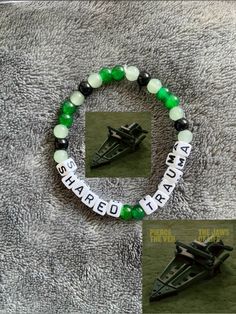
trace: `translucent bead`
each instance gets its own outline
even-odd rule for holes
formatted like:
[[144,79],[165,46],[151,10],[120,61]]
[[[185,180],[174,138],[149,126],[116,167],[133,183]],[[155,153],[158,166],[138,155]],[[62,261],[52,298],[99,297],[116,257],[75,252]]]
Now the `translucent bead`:
[[76,106],[79,106],[83,104],[85,98],[83,94],[79,91],[75,91],[75,93],[74,91],[70,97],[70,101]]
[[132,81],[134,81],[138,79],[139,75],[139,69],[137,67],[133,66],[129,66],[124,68],[125,70],[125,72],[127,80]]
[[64,138],[68,136],[68,131],[69,131],[67,127],[61,124],[59,124],[55,126],[53,131],[54,135],[56,138],[60,138],[60,139]]
[[151,79],[148,84],[147,86],[147,90],[151,93],[155,94],[161,89],[162,85],[161,81],[157,79]]
[[60,163],[68,159],[68,155],[66,151],[64,150],[56,150],[54,154],[54,158],[55,162]]
[[179,106],[172,108],[169,112],[169,116],[171,120],[175,121],[180,119],[184,117],[184,113],[183,109]]
[[192,141],[193,135],[191,131],[187,130],[182,130],[184,131],[180,131],[178,134],[178,140],[182,142],[189,143]]
[[88,82],[92,88],[99,88],[102,84],[102,80],[101,76],[97,73],[94,73],[90,74],[88,78]]

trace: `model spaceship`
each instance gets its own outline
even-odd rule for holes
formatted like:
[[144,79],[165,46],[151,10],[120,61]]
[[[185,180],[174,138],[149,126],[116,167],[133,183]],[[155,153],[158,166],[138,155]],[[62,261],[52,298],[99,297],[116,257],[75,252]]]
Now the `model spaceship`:
[[108,126],[108,137],[98,150],[95,153],[90,167],[93,168],[109,163],[115,159],[129,152],[134,151],[138,149],[139,145],[144,139],[146,137],[145,133],[149,133],[144,129],[137,123],[131,123],[133,124],[122,126],[119,128],[115,128]]
[[200,280],[214,277],[218,273],[220,272],[220,265],[231,255],[224,251],[233,251],[232,247],[224,245],[223,241],[221,240],[213,242],[208,240],[201,242],[195,240],[189,244],[185,244],[176,240],[176,249],[175,256],[155,281],[153,289],[150,297],[150,301],[156,301],[168,296],[176,294],[180,291]]

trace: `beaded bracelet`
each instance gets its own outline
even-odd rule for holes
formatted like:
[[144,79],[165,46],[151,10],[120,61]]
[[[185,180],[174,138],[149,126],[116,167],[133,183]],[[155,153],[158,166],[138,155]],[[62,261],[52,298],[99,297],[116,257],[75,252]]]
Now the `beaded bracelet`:
[[[81,201],[95,212],[103,216],[106,214],[113,217],[119,217],[125,220],[134,219],[142,219],[145,215],[149,215],[154,212],[160,207],[164,206],[177,183],[183,175],[182,171],[186,162],[186,157],[189,156],[192,146],[189,144],[192,140],[193,134],[188,130],[189,124],[185,117],[183,109],[179,106],[180,102],[179,98],[174,95],[165,87],[163,87],[161,81],[151,77],[149,73],[145,71],[139,72],[138,68],[134,66],[125,66],[117,65],[111,69],[106,67],[101,69],[98,73],[94,73],[90,74],[87,81],[82,81],[79,85],[79,91],[73,92],[69,99],[66,100],[62,103],[59,116],[59,124],[55,126],[54,130],[55,142],[55,148],[54,159],[57,164],[57,170],[62,177],[62,181],[65,186],[73,191],[81,200]],[[96,88],[114,81],[120,81],[125,78],[130,81],[137,81],[140,87],[146,86],[149,93],[156,95],[156,99],[162,101],[169,112],[170,119],[174,121],[174,126],[178,132],[178,140],[173,147],[173,152],[169,153],[166,160],[167,169],[159,185],[157,190],[153,196],[148,195],[142,198],[137,205],[133,206],[112,200],[107,202],[100,198],[96,193],[92,192],[89,186],[82,180],[76,176],[75,172],[77,168],[75,161],[68,157],[66,150],[68,147],[68,129],[72,126],[73,120],[73,116],[77,109],[92,92]]]

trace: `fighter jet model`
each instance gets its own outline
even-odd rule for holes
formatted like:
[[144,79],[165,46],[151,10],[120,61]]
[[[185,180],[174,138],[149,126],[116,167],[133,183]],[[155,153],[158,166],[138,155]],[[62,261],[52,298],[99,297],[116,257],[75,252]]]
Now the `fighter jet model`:
[[180,291],[200,280],[214,277],[218,273],[220,272],[220,266],[230,255],[229,253],[225,253],[225,251],[233,251],[232,247],[224,245],[223,240],[215,241],[210,241],[200,242],[196,240],[189,244],[185,244],[176,240],[176,249],[175,256],[155,281],[153,289],[150,298],[150,302],[159,300],[165,297],[176,294]]
[[114,128],[108,125],[108,137],[95,154],[94,154],[92,162],[90,166],[91,168],[95,168],[111,162],[113,160],[129,152],[136,151],[141,143],[147,135],[144,134],[149,132],[145,130],[137,123],[131,123],[133,124],[122,126],[119,128]]

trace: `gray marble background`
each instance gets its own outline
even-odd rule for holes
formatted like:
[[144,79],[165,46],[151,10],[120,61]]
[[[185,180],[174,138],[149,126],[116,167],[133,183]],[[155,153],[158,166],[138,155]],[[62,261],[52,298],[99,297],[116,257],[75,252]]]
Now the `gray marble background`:
[[[199,219],[236,218],[235,172],[236,160],[235,120],[236,72],[236,1],[133,1],[63,2],[34,1],[25,3],[7,4],[0,3],[0,159],[0,211],[0,313],[38,314],[71,313],[91,314],[96,313],[141,313],[141,223],[126,223],[111,219],[98,217],[82,205],[76,197],[62,186],[52,158],[54,148],[52,130],[56,122],[60,102],[75,89],[80,81],[104,65],[132,64],[149,71],[168,85],[173,92],[180,96],[194,133],[193,152],[188,162],[184,176],[167,205],[148,219]],[[80,166],[80,173],[84,176],[84,124],[85,108],[89,111],[138,111],[151,110],[153,119],[152,126],[152,176],[148,179],[88,179],[92,188],[100,194],[115,198],[134,202],[143,195],[154,192],[165,168],[165,158],[176,139],[176,133],[165,109],[144,91],[140,92],[135,84],[121,82],[101,91],[96,92],[88,99],[71,131],[71,154]]]

